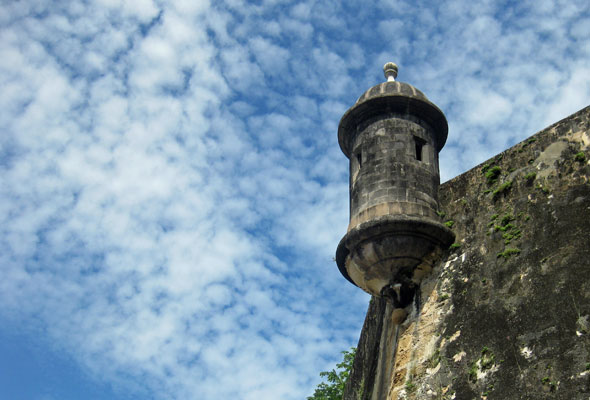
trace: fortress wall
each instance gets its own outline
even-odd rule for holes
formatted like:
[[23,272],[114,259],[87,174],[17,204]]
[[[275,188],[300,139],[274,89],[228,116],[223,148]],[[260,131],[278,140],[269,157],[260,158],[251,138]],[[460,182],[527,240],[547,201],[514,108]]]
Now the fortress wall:
[[383,299],[373,298],[370,303],[344,399],[589,399],[590,393],[590,106],[538,133],[469,171],[441,185],[439,193],[443,222],[448,222],[457,236],[457,243],[448,250],[430,276],[422,283],[419,301],[414,302],[413,313],[398,327],[391,308]]

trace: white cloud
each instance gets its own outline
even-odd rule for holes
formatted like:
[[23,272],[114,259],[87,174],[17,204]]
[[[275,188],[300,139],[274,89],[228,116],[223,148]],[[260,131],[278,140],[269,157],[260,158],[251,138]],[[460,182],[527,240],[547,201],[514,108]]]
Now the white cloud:
[[487,88],[470,87],[468,82],[464,91],[462,91],[463,99],[466,103],[464,107],[469,110],[466,116],[468,122],[475,125],[479,125],[488,126],[492,124],[497,123],[505,118],[511,110],[511,106],[507,99],[498,93]]
[[256,59],[261,66],[265,73],[271,76],[281,75],[285,78],[288,77],[289,73],[287,66],[289,55],[287,50],[279,46],[273,44],[268,40],[259,37],[255,37],[248,42],[253,52]]
[[158,10],[153,1],[151,0],[133,0],[127,1],[122,4],[119,2],[111,0],[97,0],[98,5],[107,7],[113,12],[121,13],[127,17],[137,18],[141,22],[147,22],[156,17]]
[[352,15],[339,3],[263,2],[255,7],[242,2],[111,2],[1,5],[0,10],[0,164],[3,182],[0,188],[0,259],[4,278],[0,282],[0,318],[28,322],[35,317],[49,339],[99,379],[133,389],[139,381],[154,398],[301,398],[311,393],[319,371],[330,368],[341,351],[356,342],[368,296],[343,280],[331,258],[347,223],[347,161],[336,142],[338,119],[365,89],[381,81],[381,64],[392,59],[400,64],[400,79],[418,87],[445,111],[451,128],[448,144],[441,155],[442,180],[448,179],[559,118],[589,103],[589,48],[583,41],[588,4],[573,1],[555,8],[549,2],[498,9],[494,2],[474,3],[459,1],[423,8],[404,2],[382,3],[379,11],[366,4],[351,4]]
[[590,97],[590,82],[588,78],[590,75],[590,67],[585,63],[582,65],[574,65],[571,74],[563,84],[559,86],[554,96],[553,102],[548,104],[548,111],[542,122],[544,126],[551,124],[588,105],[588,100]]
[[402,20],[398,19],[390,19],[388,20],[383,20],[379,22],[377,28],[379,32],[382,37],[384,42],[389,43],[395,42],[397,37],[401,36],[404,28],[404,24]]
[[305,23],[292,19],[284,18],[280,20],[280,24],[283,28],[283,30],[287,35],[291,35],[292,39],[297,40],[310,40],[315,28],[309,23]]

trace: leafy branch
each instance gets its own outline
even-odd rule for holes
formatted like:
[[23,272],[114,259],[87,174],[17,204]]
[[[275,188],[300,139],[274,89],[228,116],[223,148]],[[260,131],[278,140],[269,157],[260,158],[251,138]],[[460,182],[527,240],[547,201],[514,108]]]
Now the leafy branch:
[[320,372],[320,377],[324,378],[326,382],[321,382],[315,389],[313,396],[307,398],[307,400],[342,400],[345,385],[350,373],[355,356],[356,351],[355,347],[350,349],[352,350],[340,352],[343,354],[343,361],[337,364],[335,370]]

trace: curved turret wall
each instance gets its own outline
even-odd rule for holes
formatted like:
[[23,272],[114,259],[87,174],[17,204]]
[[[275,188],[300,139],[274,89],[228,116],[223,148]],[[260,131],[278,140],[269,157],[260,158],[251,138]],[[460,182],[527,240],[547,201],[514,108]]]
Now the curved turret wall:
[[367,124],[356,137],[352,144],[350,163],[350,221],[349,230],[363,222],[382,215],[401,214],[418,217],[435,218],[438,205],[437,193],[439,184],[438,154],[433,146],[435,134],[422,123],[406,116],[391,114]]
[[[340,147],[350,162],[350,221],[347,233],[338,246],[336,258],[339,269],[348,280],[373,295],[380,295],[396,284],[414,286],[431,268],[441,249],[449,246],[454,239],[452,232],[440,222],[437,216],[439,178],[438,152],[446,142],[448,127],[444,114],[419,91],[408,84],[388,80],[370,89],[343,116],[339,125],[338,136]],[[417,276],[416,269],[421,271]]]

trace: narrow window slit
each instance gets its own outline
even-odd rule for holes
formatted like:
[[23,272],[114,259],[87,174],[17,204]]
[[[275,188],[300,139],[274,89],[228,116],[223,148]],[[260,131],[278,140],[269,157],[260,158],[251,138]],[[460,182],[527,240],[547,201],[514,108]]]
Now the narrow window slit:
[[358,153],[354,153],[350,163],[351,167],[351,173],[350,175],[352,179],[352,183],[356,182],[356,180],[359,174],[362,164],[362,156],[361,151],[356,152]]
[[415,147],[415,155],[417,160],[419,161],[423,161],[423,150],[426,143],[426,141],[420,138],[416,137],[414,137]]

